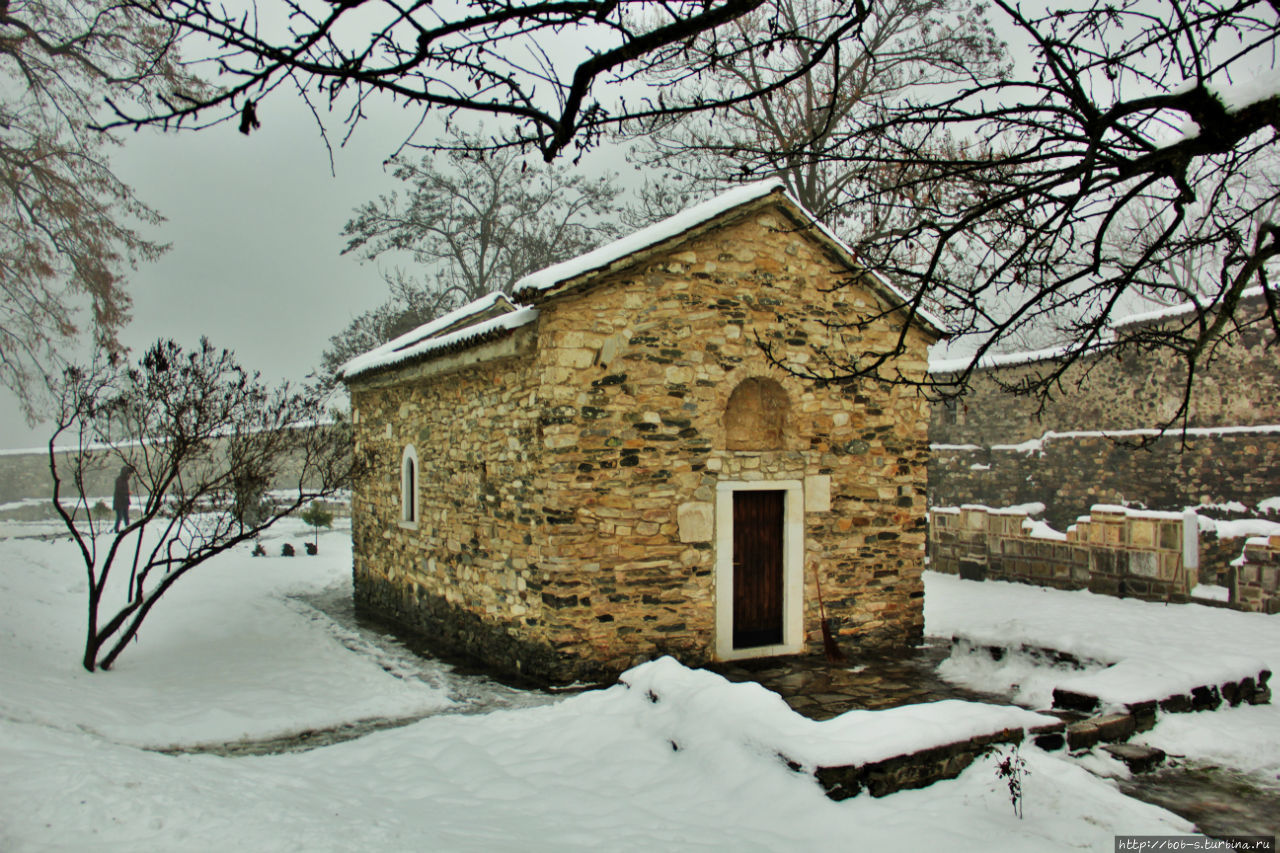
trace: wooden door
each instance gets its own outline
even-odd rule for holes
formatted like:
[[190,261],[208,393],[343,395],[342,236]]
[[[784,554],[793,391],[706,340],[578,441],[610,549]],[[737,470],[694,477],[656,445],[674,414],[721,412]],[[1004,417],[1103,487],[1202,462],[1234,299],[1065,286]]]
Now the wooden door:
[[783,633],[783,516],[785,491],[734,491],[733,496],[733,647],[737,649],[781,644]]

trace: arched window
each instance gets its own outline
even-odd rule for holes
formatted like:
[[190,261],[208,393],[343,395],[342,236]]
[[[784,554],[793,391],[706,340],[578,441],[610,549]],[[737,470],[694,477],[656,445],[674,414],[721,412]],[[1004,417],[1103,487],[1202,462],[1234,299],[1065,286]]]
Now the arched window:
[[401,515],[400,520],[402,524],[415,525],[418,521],[419,516],[418,495],[418,480],[419,476],[418,459],[414,445],[407,445],[402,456],[401,477]]
[[759,377],[753,377],[744,380],[734,389],[726,405],[725,416],[726,448],[730,450],[769,450],[782,449],[784,445],[784,430],[789,404],[785,390],[775,380]]

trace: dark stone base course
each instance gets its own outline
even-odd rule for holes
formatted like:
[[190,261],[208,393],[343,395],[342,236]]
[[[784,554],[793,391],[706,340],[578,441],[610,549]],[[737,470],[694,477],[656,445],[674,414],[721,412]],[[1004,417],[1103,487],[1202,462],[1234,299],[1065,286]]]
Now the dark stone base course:
[[[389,620],[423,637],[434,647],[446,653],[473,660],[494,670],[545,685],[558,686],[573,684],[610,684],[634,662],[614,666],[595,660],[585,659],[553,644],[531,642],[516,636],[517,626],[483,620],[472,612],[449,603],[446,599],[407,587],[362,576],[356,572],[353,582],[355,607]],[[687,666],[700,666],[709,662],[704,651],[673,647],[658,647],[652,657],[670,655]]]
[[[837,801],[852,798],[865,789],[874,797],[881,797],[902,790],[924,788],[940,780],[954,779],[975,760],[999,745],[1017,746],[1022,743],[1026,733],[1020,728],[1013,728],[966,740],[858,766],[819,767],[814,774],[829,798]],[[1053,732],[1038,729],[1033,732],[1042,736]]]
[[1174,582],[1149,579],[1136,578],[1131,575],[1117,575],[1095,574],[1090,577],[1087,587],[1091,593],[1123,598],[1134,598],[1142,600],[1178,604],[1185,604],[1191,601],[1190,596],[1180,591]]
[[473,613],[454,606],[441,597],[419,592],[394,584],[377,581],[356,574],[354,578],[354,598],[357,609],[366,609],[417,633],[446,652],[471,658],[502,672],[514,674],[548,684],[591,683],[612,682],[618,673],[593,662],[580,660],[550,646],[518,639],[507,626],[485,621]]
[[[1225,701],[1232,707],[1245,703],[1253,705],[1270,703],[1271,693],[1267,683],[1271,675],[1270,671],[1262,670],[1257,678],[1247,677],[1237,682],[1230,681],[1217,685],[1204,685],[1193,688],[1188,694],[1181,694],[1127,705],[1126,710],[1131,714],[1142,716],[1149,714],[1154,722],[1155,707],[1166,713],[1178,713],[1215,710]],[[1056,688],[1053,692],[1053,705],[1055,709],[1086,713],[1091,713],[1101,707],[1101,700],[1091,695]]]
[[[496,670],[545,685],[612,684],[620,673],[640,661],[629,661],[612,666],[602,661],[586,659],[553,644],[532,642],[517,637],[518,626],[483,620],[472,612],[449,603],[445,598],[356,573],[353,578],[355,608],[388,620],[426,639],[435,648]],[[905,629],[896,624],[872,633],[838,634],[838,644],[850,660],[860,653],[883,653],[916,647],[923,642],[923,626],[915,625]],[[686,647],[674,640],[667,646],[660,644],[650,657],[672,656],[686,666],[699,667],[711,662],[706,649]]]

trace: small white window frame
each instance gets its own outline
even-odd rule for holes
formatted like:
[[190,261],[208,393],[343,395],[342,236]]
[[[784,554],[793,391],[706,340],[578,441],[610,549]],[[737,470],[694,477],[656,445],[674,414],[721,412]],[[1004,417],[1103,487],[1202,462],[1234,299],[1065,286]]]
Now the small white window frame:
[[417,530],[421,511],[420,494],[421,470],[415,446],[411,444],[406,446],[403,452],[399,472],[400,494],[400,510],[398,522],[400,527]]

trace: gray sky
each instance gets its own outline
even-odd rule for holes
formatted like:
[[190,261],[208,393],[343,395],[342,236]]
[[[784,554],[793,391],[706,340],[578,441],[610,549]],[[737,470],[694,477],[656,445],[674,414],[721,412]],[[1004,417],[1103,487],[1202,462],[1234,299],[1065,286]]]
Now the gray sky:
[[[131,275],[128,289],[133,298],[133,321],[123,330],[122,340],[137,353],[161,335],[191,346],[204,334],[217,346],[233,349],[244,367],[260,370],[270,382],[301,379],[318,364],[322,348],[353,316],[382,302],[387,292],[376,265],[338,254],[345,244],[339,233],[356,205],[395,188],[396,182],[381,164],[394,151],[410,121],[394,105],[359,129],[345,149],[335,148],[336,177],[331,177],[327,152],[309,112],[299,100],[281,92],[259,112],[262,128],[246,138],[232,122],[201,131],[164,134],[146,131],[121,135],[125,144],[111,154],[115,173],[134,187],[139,197],[169,219],[148,236],[173,246],[158,263],[144,265]],[[0,388],[0,448],[40,447],[47,441],[48,427],[27,428],[13,395]]]

